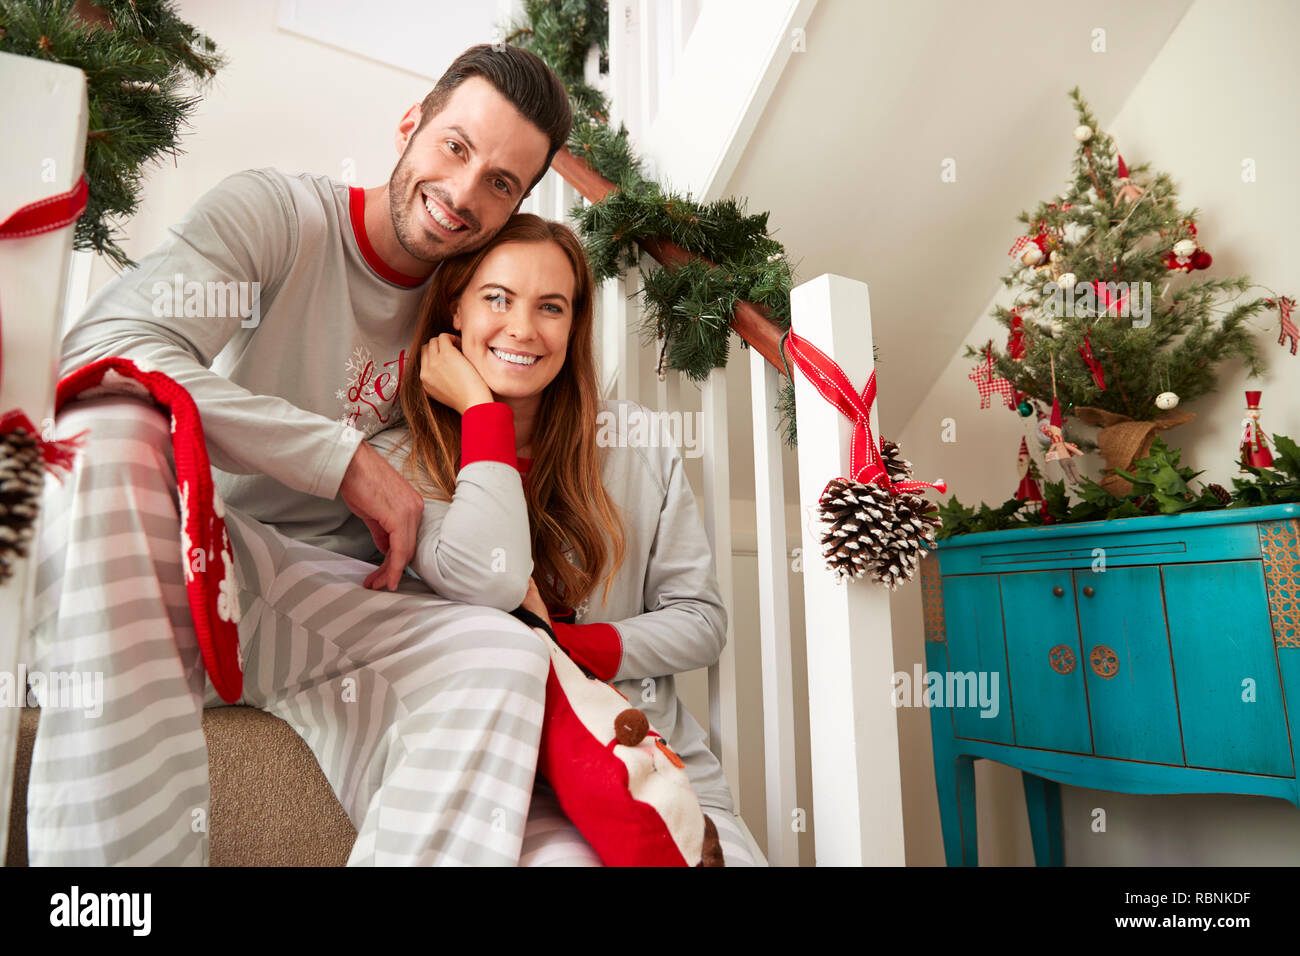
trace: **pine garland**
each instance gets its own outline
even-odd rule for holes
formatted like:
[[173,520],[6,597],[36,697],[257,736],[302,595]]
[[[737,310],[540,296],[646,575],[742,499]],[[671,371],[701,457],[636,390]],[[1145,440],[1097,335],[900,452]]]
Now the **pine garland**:
[[0,0],[0,51],[77,67],[86,74],[89,118],[84,170],[90,188],[87,208],[75,226],[74,248],[99,251],[120,267],[135,265],[117,243],[124,236],[118,224],[137,212],[146,164],[179,155],[179,138],[200,98],[185,91],[191,80],[203,86],[225,62],[212,40],[175,16],[170,0],[100,0],[95,4],[108,18],[110,24],[87,23],[74,13],[74,0]]
[[935,537],[940,540],[959,535],[1041,525],[1091,522],[1143,516],[1254,507],[1300,502],[1300,445],[1285,435],[1273,434],[1273,445],[1278,451],[1273,467],[1259,468],[1239,463],[1248,476],[1231,478],[1233,489],[1229,491],[1217,483],[1204,483],[1201,492],[1194,491],[1191,482],[1203,473],[1181,463],[1181,450],[1169,448],[1159,436],[1154,439],[1148,455],[1135,461],[1125,477],[1132,481],[1132,490],[1119,497],[1086,477],[1075,490],[1080,499],[1073,503],[1063,481],[1044,483],[1044,504],[1009,499],[995,509],[984,502],[975,507],[962,505],[955,494],[938,508],[942,525]]
[[[574,110],[574,122],[567,148],[618,188],[601,202],[577,206],[570,212],[577,222],[598,282],[641,264],[639,240],[668,240],[708,262],[696,261],[670,267],[641,267],[643,315],[640,331],[644,344],[657,343],[660,368],[674,368],[696,382],[706,379],[712,368],[725,367],[730,353],[730,318],[737,302],[746,301],[766,309],[775,326],[782,332],[790,327],[789,298],[794,276],[782,245],[768,235],[767,213],[747,214],[743,202],[728,198],[705,204],[649,180],[629,144],[625,127],[611,128],[606,97],[586,82],[584,69],[588,52],[594,45],[600,52],[602,73],[607,67],[608,8],[604,0],[526,0],[521,21],[502,32],[503,41],[528,49],[543,59],[567,86]],[[782,383],[777,409],[786,444],[796,443],[793,382],[787,377]]]

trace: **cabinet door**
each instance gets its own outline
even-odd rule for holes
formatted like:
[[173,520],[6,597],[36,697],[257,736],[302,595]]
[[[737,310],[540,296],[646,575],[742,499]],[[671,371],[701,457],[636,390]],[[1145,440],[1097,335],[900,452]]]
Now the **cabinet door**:
[[1006,670],[1006,660],[997,575],[951,575],[942,579],[948,662],[948,671],[944,675],[944,702],[953,709],[954,734],[959,737],[1008,744],[1015,744]]
[[1294,775],[1262,567],[1260,561],[1229,561],[1165,566],[1161,571],[1187,766],[1290,777]]
[[1042,571],[999,574],[1011,691],[1014,695],[1014,723],[1017,746],[1090,754],[1092,749],[1075,605],[1072,576],[1069,570]]
[[1101,573],[1077,569],[1074,573],[1084,671],[1095,754],[1102,756],[1180,765],[1184,764],[1170,652],[1161,592],[1160,570],[1157,566],[1112,567]]

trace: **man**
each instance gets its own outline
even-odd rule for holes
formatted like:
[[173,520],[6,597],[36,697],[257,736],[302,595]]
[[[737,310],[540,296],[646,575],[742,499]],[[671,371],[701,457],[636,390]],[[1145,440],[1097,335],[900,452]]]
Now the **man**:
[[[548,663],[545,648],[524,625],[500,611],[449,603],[403,572],[413,552],[423,499],[365,440],[401,414],[396,393],[424,284],[438,261],[489,241],[538,182],[570,132],[571,115],[564,87],[539,58],[518,48],[482,46],[465,51],[397,127],[398,162],[388,184],[364,191],[315,176],[254,169],[233,175],[205,195],[153,253],[102,289],[63,340],[61,377],[107,355],[167,374],[190,392],[198,407],[230,538],[238,583],[244,702],[283,717],[308,743],[359,834],[348,864],[518,864],[534,779]],[[47,706],[40,719],[29,789],[28,854],[32,865],[207,864],[209,792],[201,710],[221,702],[206,677],[187,601],[170,422],[158,406],[131,396],[102,395],[68,403],[56,423],[60,437],[90,429],[75,472],[64,484],[47,483],[38,565],[34,669],[104,672],[103,714]],[[462,463],[497,454],[466,443]],[[465,415],[501,414],[495,402]]]

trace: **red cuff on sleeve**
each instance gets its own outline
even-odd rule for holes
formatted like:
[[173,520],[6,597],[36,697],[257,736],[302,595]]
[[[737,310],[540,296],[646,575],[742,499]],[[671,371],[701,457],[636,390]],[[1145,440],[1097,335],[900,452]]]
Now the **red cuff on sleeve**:
[[486,460],[499,461],[517,469],[516,441],[512,408],[503,402],[489,402],[472,406],[466,410],[462,417],[461,448],[460,468],[477,461]]
[[606,623],[597,623],[578,625],[552,621],[558,644],[569,653],[573,659],[604,681],[611,681],[620,668],[623,651],[621,636],[613,625]]

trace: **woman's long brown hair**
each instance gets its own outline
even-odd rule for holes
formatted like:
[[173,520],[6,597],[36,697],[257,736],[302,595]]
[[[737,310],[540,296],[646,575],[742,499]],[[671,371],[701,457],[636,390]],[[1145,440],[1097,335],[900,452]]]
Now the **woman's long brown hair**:
[[[425,343],[443,332],[455,333],[452,321],[453,308],[486,255],[505,242],[555,242],[569,258],[575,278],[571,328],[565,363],[542,394],[531,441],[534,458],[524,487],[531,533],[535,581],[544,602],[577,608],[593,591],[608,563],[602,605],[624,556],[625,540],[617,509],[601,482],[596,423],[599,399],[593,342],[594,284],[582,244],[567,226],[530,214],[516,214],[483,248],[445,260],[438,266],[424,297],[400,385],[401,405],[412,436],[413,451],[407,458],[407,476],[422,494],[450,502],[454,492],[461,451],[459,413],[426,395],[421,382],[421,354]],[[572,546],[573,564],[565,557],[566,543]]]

